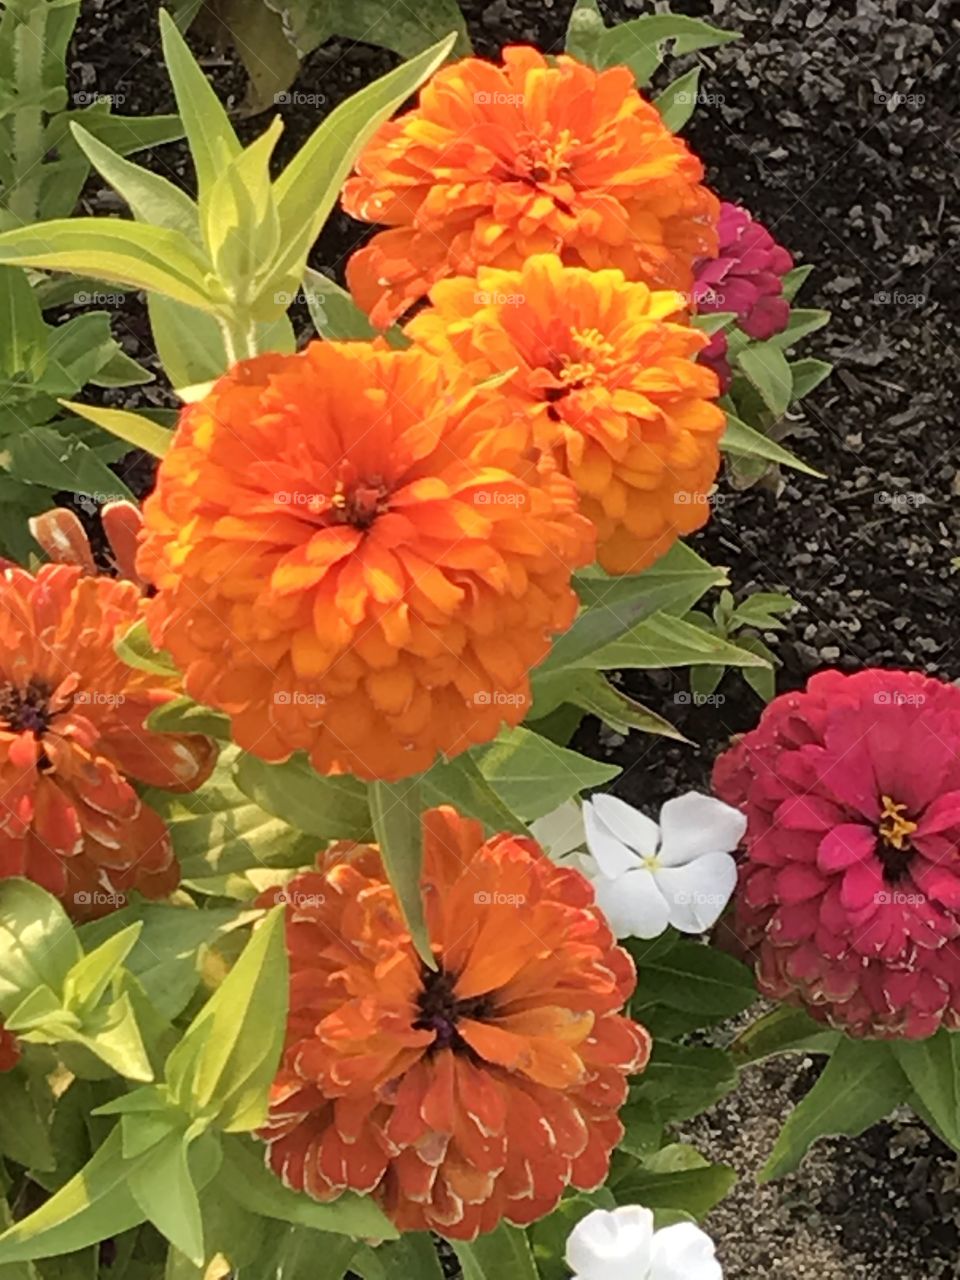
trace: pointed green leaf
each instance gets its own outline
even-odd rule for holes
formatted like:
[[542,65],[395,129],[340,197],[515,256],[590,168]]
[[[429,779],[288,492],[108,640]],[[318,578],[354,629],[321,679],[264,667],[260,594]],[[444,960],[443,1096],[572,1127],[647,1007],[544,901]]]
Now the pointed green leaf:
[[792,362],[790,366],[793,378],[793,396],[794,402],[800,401],[824,381],[833,372],[833,366],[829,363],[818,359],[806,358]]
[[61,405],[120,439],[157,457],[162,457],[169,447],[173,433],[139,414],[124,410],[112,409],[65,400],[60,400]]
[[777,1140],[773,1152],[758,1177],[760,1182],[768,1182],[796,1169],[810,1146],[818,1138],[828,1135],[856,1136],[888,1115],[909,1094],[909,1085],[888,1042],[842,1038],[811,1090],[790,1114]]
[[21,373],[27,373],[32,381],[39,378],[46,364],[48,343],[48,330],[29,280],[23,271],[15,268],[0,268],[0,376],[14,377]]
[[591,66],[598,66],[599,48],[606,26],[596,0],[577,0],[571,12],[565,36],[565,53]]
[[490,834],[508,831],[526,834],[527,828],[521,819],[509,809],[481,772],[475,759],[468,753],[463,753],[449,761],[439,761],[423,776],[424,804],[428,807],[450,803],[463,813],[482,822]]
[[893,1043],[893,1053],[918,1099],[935,1124],[939,1132],[950,1145],[960,1151],[960,1033],[941,1029],[934,1036],[921,1040],[901,1040]]
[[198,1267],[204,1263],[204,1242],[199,1200],[191,1175],[187,1158],[187,1145],[182,1132],[172,1132],[149,1151],[149,1157],[139,1162],[132,1171],[129,1182],[130,1191],[143,1213],[172,1244]]
[[200,245],[198,213],[196,204],[186,193],[165,178],[125,159],[76,123],[71,130],[78,144],[100,174],[126,202],[138,221],[178,232],[194,244]]
[[722,451],[737,457],[754,457],[766,459],[821,479],[822,473],[809,466],[790,451],[728,412],[726,430],[720,442],[720,447]]
[[805,309],[793,309],[790,313],[788,324],[785,329],[768,339],[770,344],[785,351],[794,346],[802,339],[827,325],[831,318],[831,313],[825,310]]
[[475,749],[472,753],[478,762],[481,772],[508,807],[526,822],[531,822],[551,812],[567,799],[585,789],[602,785],[619,775],[619,767],[601,763],[552,742],[531,730],[520,727],[503,730],[491,746]]
[[64,983],[63,992],[64,1005],[81,1018],[98,1004],[117,971],[124,962],[136,943],[142,928],[141,923],[134,923],[115,934],[94,950],[88,953],[73,966]]
[[0,1015],[8,1016],[26,994],[43,985],[59,993],[68,972],[82,957],[82,951],[72,925],[60,903],[42,888],[26,880],[12,878],[0,881]]
[[419,776],[396,783],[372,782],[369,787],[370,810],[376,839],[384,865],[418,952],[428,968],[436,968],[424,917],[420,880],[422,857],[422,815],[424,807]]
[[804,1009],[782,1004],[754,1021],[739,1034],[731,1045],[731,1051],[738,1065],[747,1065],[784,1052],[832,1053],[841,1039],[841,1033],[830,1029],[812,1019]]
[[782,350],[768,342],[750,344],[739,353],[737,360],[740,369],[756,389],[771,413],[778,417],[784,414],[789,406],[792,395],[792,372]]
[[367,839],[373,836],[367,790],[364,783],[350,775],[328,776],[319,775],[304,756],[296,756],[281,765],[271,765],[250,754],[241,752],[236,759],[234,778],[239,789],[265,811],[283,819],[299,830],[324,839]]
[[729,641],[707,632],[685,620],[669,614],[660,613],[645,619],[613,643],[606,645],[583,660],[582,666],[611,670],[638,669],[650,670],[701,664],[743,667],[767,667],[768,663],[764,659]]
[[154,649],[150,639],[145,620],[141,618],[135,623],[115,641],[114,648],[117,655],[130,667],[158,675],[169,676],[177,674],[177,669],[168,654]]
[[320,337],[333,340],[367,340],[383,336],[392,347],[402,349],[410,345],[410,341],[396,324],[381,332],[370,323],[366,315],[357,305],[349,293],[326,275],[308,268],[304,273],[303,288],[311,318]]
[[538,1280],[538,1274],[529,1240],[524,1230],[502,1221],[494,1230],[482,1234],[473,1242],[450,1240],[451,1244],[461,1264],[464,1280],[526,1280]]
[[585,607],[600,605],[611,608],[618,608],[632,601],[643,601],[645,614],[661,611],[676,614],[684,614],[707,591],[713,587],[725,585],[728,581],[726,570],[712,566],[683,543],[677,541],[670,551],[644,572],[636,575],[609,576],[596,566],[575,575],[574,585]]
[[696,66],[690,71],[671,82],[664,91],[654,99],[654,104],[660,113],[666,127],[673,133],[679,132],[692,116],[698,101],[699,85],[701,66]]

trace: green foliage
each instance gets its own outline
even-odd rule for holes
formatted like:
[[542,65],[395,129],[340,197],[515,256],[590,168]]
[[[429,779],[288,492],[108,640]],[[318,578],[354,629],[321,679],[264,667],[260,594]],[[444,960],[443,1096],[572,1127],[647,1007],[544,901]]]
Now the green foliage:
[[[796,607],[796,603],[789,595],[766,592],[753,592],[738,605],[729,590],[723,590],[709,615],[696,611],[688,615],[688,620],[706,633],[727,641],[736,634],[738,646],[766,661],[767,667],[742,668],[743,679],[766,703],[775,696],[775,669],[782,664],[758,633],[783,630],[784,624],[780,616]],[[692,695],[699,701],[709,701],[722,681],[727,665],[701,666],[691,671],[690,686]]]

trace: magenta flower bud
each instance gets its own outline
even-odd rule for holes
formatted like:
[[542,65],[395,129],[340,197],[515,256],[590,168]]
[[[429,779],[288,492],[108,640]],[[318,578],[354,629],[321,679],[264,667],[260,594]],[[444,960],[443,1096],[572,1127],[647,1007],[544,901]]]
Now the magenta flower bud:
[[[694,303],[698,312],[735,312],[742,330],[751,338],[765,340],[786,328],[789,317],[789,303],[783,295],[782,277],[793,268],[793,258],[748,211],[728,202],[722,202],[718,227],[719,249],[717,258],[700,260],[695,267]],[[704,362],[711,363],[709,353]]]

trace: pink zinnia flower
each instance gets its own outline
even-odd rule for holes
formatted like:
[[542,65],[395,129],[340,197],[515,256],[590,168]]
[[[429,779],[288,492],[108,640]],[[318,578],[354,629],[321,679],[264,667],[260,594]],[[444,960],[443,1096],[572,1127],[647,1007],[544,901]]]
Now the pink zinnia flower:
[[793,268],[793,258],[747,210],[727,202],[722,202],[718,228],[719,248],[717,258],[700,260],[695,267],[694,301],[699,312],[734,312],[743,331],[754,340],[765,340],[787,327],[790,308],[782,288],[782,277]]
[[832,670],[812,677],[805,691],[780,696],[767,707],[757,727],[717,760],[713,776],[716,794],[747,814],[746,852],[736,895],[736,933],[756,953],[760,988],[770,996],[805,1005],[814,1017],[856,1036],[924,1038],[960,1022],[960,846],[960,689],[914,672],[867,670],[848,677]]

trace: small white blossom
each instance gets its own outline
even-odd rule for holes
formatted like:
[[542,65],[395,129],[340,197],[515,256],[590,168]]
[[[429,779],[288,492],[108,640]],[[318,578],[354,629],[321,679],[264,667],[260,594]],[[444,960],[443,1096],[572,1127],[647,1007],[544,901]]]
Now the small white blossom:
[[566,1249],[566,1262],[575,1273],[573,1280],[723,1280],[721,1266],[715,1256],[714,1245],[709,1236],[692,1223],[680,1223],[655,1231],[652,1211],[640,1206],[622,1206],[610,1211],[599,1209],[590,1213],[576,1225],[568,1238]]

